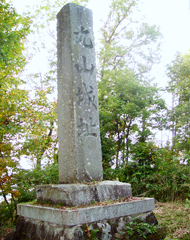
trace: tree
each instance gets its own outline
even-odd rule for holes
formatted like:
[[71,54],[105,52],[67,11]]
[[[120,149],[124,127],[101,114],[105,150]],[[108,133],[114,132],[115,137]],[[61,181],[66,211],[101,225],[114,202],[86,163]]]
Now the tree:
[[23,54],[24,46],[29,30],[29,18],[18,15],[12,5],[5,2],[5,0],[2,0],[0,4],[0,46],[1,44],[0,53],[0,128],[0,189],[6,203],[10,206],[6,196],[10,192],[13,198],[17,193],[16,191],[12,191],[11,186],[12,182],[11,181],[14,169],[20,156],[20,143],[18,139],[22,136],[25,127],[23,119],[25,118],[28,107],[27,96],[28,92],[19,88],[21,83],[19,77],[19,73],[23,70],[26,60]]
[[168,90],[172,94],[173,100],[173,104],[172,108],[169,112],[169,116],[171,124],[167,127],[172,128],[173,134],[173,148],[178,152],[180,151],[184,153],[184,159],[189,160],[190,156],[190,140],[189,142],[190,136],[189,126],[190,110],[189,112],[190,106],[190,90],[189,92],[190,86],[190,51],[188,54],[182,54],[178,53],[172,63],[168,66],[167,70],[167,74],[170,79]]
[[[158,113],[165,108],[164,101],[159,97],[158,90],[155,86],[151,85],[148,75],[153,63],[158,61],[159,40],[160,36],[159,29],[155,26],[149,26],[145,23],[140,24],[133,20],[133,13],[136,9],[137,1],[131,0],[113,0],[111,6],[108,18],[101,30],[102,34],[101,47],[99,54],[99,64],[98,79],[100,114],[100,121],[102,137],[103,162],[105,166],[115,163],[117,169],[120,165],[124,167],[129,162],[132,145],[137,142],[146,142],[151,134],[151,128],[158,127],[157,121],[160,117]],[[109,147],[111,149],[110,154],[114,154],[109,159],[104,157],[104,151],[108,152]]]
[[48,89],[44,90],[40,90],[36,91],[35,96],[30,99],[30,105],[32,106],[28,112],[28,117],[25,123],[25,128],[26,130],[24,136],[24,140],[22,148],[22,155],[31,160],[36,168],[41,169],[43,163],[47,164],[52,163],[56,161],[57,151],[57,130],[56,125],[57,121],[56,106],[57,105],[55,101],[49,101],[47,94],[48,94]]

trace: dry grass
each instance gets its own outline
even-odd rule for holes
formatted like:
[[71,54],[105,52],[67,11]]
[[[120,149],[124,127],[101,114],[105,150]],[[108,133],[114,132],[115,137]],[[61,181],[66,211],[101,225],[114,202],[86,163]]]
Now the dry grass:
[[167,231],[167,235],[166,240],[171,240],[175,239],[182,240],[190,240],[190,207],[186,204],[183,202],[170,202],[164,203],[156,202],[156,207],[154,212],[158,221],[160,226],[165,226]]

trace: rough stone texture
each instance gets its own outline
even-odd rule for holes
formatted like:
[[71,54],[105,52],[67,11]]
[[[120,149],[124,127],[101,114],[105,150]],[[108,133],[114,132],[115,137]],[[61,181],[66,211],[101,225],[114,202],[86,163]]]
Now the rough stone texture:
[[95,55],[92,16],[92,11],[88,9],[72,3],[69,3],[64,6],[57,16],[58,22],[57,28],[58,36],[57,48],[58,62],[58,70],[57,74],[58,78],[58,130],[59,152],[58,156],[59,160],[59,183],[66,183],[85,182],[94,180],[98,181],[102,180],[103,175],[102,166],[102,161],[99,124],[98,101],[96,77],[96,72]]
[[128,202],[117,203],[109,205],[85,207],[81,208],[73,208],[75,209],[69,208],[64,209],[49,207],[37,206],[26,204],[17,204],[17,214],[24,217],[52,223],[70,226],[94,222],[130,215],[138,214],[150,211],[154,209],[154,199],[150,198],[147,198],[142,200],[135,200]]
[[[134,215],[117,218],[110,219],[92,223],[86,223],[82,225],[78,225],[71,227],[64,226],[59,224],[54,224],[23,217],[20,216],[17,222],[16,231],[11,235],[15,236],[10,240],[84,240],[89,239],[92,237],[94,231],[96,239],[101,240],[106,240],[127,239],[122,237],[122,231],[125,231],[125,225],[129,222],[138,217],[144,221],[148,218],[151,219],[156,219],[152,211],[146,213],[138,215]],[[147,234],[146,236],[148,240],[160,240],[164,239],[166,234],[164,230],[158,227],[158,231],[157,234]],[[154,220],[148,224],[152,224],[157,225]],[[135,240],[143,239],[136,236]],[[11,239],[7,238],[5,240],[9,240]]]
[[70,206],[89,205],[92,201],[101,202],[108,199],[111,200],[115,200],[124,197],[131,197],[132,195],[131,185],[127,183],[123,183],[116,181],[104,181],[88,185],[86,184],[71,184],[49,185],[45,185],[37,186],[36,189],[37,201],[42,203],[47,202],[55,204],[59,204],[60,203],[65,206]]

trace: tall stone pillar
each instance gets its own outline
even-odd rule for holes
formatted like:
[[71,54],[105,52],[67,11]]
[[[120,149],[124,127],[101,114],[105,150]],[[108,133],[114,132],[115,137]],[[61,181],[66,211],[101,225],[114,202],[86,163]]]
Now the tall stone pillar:
[[61,11],[57,14],[58,24],[57,28],[58,38],[57,50],[58,52],[58,69],[57,73],[58,77],[58,132],[59,152],[58,156],[59,162],[59,183],[66,183],[85,182],[95,180],[97,181],[102,180],[102,162],[100,136],[99,124],[98,99],[96,77],[95,48],[93,30],[92,11],[76,4],[69,3],[63,7]]

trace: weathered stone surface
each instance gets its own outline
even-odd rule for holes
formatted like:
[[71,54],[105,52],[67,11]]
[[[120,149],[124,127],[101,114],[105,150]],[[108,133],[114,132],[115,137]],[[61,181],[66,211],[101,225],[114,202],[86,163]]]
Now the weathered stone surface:
[[83,208],[65,209],[61,209],[50,207],[37,206],[26,204],[17,204],[17,214],[24,217],[52,223],[70,226],[94,222],[131,215],[135,214],[144,213],[150,211],[154,209],[154,199],[150,198],[147,198],[143,200],[137,200],[129,202],[118,203],[110,205],[100,206],[96,206]]
[[59,183],[71,183],[96,180],[97,181],[101,181],[103,176],[102,165],[102,161],[99,124],[98,101],[96,77],[96,70],[94,42],[92,19],[92,11],[84,7],[71,3],[64,6],[57,16],[58,22],[57,28],[58,36],[57,51],[58,59],[57,70],[58,82],[58,117],[59,165]]
[[[65,226],[58,224],[49,223],[28,218],[24,217],[19,217],[14,235],[15,238],[11,238],[11,240],[84,240],[91,239],[94,231],[94,237],[99,240],[107,240],[126,239],[122,232],[126,232],[125,227],[127,223],[133,221],[137,218],[142,220],[143,222],[146,221],[146,216],[150,216],[154,213],[148,212],[144,214],[126,216],[118,218],[114,218],[109,220],[105,220],[92,223],[86,223],[82,225],[77,225],[72,227]],[[146,233],[146,239],[151,240],[161,240],[165,238],[165,229],[158,227],[157,229],[157,233],[151,234]],[[128,238],[133,239],[139,240],[143,237],[136,235],[135,238]],[[33,228],[37,229],[36,232],[33,232]],[[158,225],[153,223],[151,224]]]
[[132,195],[131,185],[127,183],[123,183],[116,181],[105,181],[101,182],[95,183],[89,185],[85,184],[71,184],[49,185],[45,185],[37,186],[36,188],[37,202],[47,202],[57,204],[61,203],[66,206],[73,206],[86,205],[91,204],[92,201],[101,202],[108,199],[111,200],[115,200],[119,198],[126,197],[131,197]]

